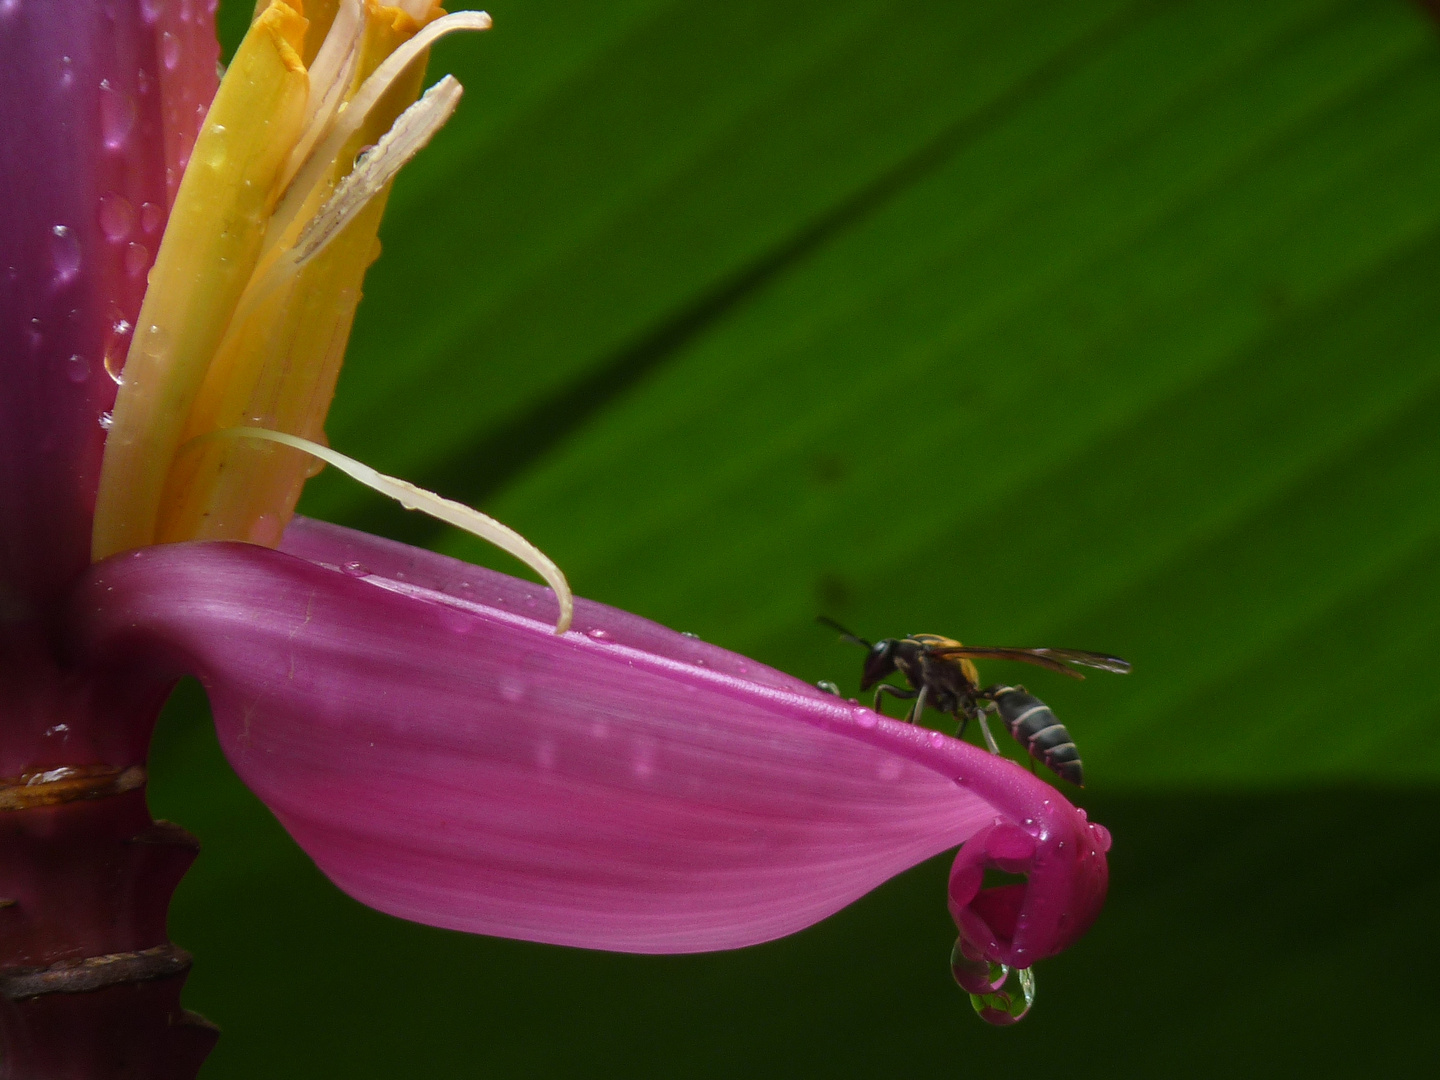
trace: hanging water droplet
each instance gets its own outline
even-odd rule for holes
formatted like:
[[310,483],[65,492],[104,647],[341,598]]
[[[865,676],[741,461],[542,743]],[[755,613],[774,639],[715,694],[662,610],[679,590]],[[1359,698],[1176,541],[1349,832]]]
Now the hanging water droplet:
[[[987,989],[983,989],[983,984],[978,979],[971,984],[980,989],[980,993],[970,989],[961,980],[961,973],[956,974],[957,981],[969,994],[972,1006],[983,1021],[996,1026],[1012,1025],[1024,1018],[1032,1008],[1035,995],[1035,981],[1032,969],[1027,967],[1012,971],[1002,964],[986,965],[994,969],[993,974],[1005,973]],[[1003,988],[1011,975],[1015,976],[1019,989],[1018,996]],[[968,964],[972,962],[962,955],[962,962]],[[952,953],[952,972],[954,968],[954,953]]]
[[63,286],[69,284],[78,276],[81,264],[81,249],[79,240],[67,225],[57,224],[51,228],[51,255],[55,286]]
[[106,78],[100,82],[100,101],[99,105],[102,139],[106,149],[117,150],[123,148],[133,129],[137,118],[137,108],[134,99],[126,92],[112,85]]
[[126,240],[134,228],[136,217],[134,209],[129,200],[119,193],[112,192],[99,197],[98,220],[101,228],[107,239],[116,243]]
[[156,203],[146,201],[142,205],[140,211],[140,226],[147,235],[156,234],[165,221],[165,209]]
[[1011,971],[1006,965],[970,955],[971,950],[962,938],[958,938],[953,946],[950,960],[952,975],[956,983],[969,994],[988,994],[1003,987]]
[[178,67],[180,56],[180,44],[178,38],[168,30],[161,34],[160,49],[160,55],[162,63],[167,71],[173,71]]
[[63,364],[65,376],[70,383],[79,384],[84,383],[88,378],[90,370],[90,364],[85,357],[77,353],[70,356]]

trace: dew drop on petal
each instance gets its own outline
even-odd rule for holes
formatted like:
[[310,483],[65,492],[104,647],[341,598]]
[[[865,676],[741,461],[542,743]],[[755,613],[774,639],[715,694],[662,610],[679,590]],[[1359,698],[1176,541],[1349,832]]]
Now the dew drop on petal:
[[124,265],[126,273],[131,279],[139,279],[148,271],[151,261],[149,250],[143,245],[137,242],[131,242],[126,247],[124,257]]
[[142,230],[148,235],[153,235],[159,231],[165,220],[165,209],[156,203],[146,201],[142,205],[140,211],[140,222]]
[[876,727],[878,723],[878,715],[872,709],[857,709],[855,715],[855,720],[858,726],[865,729],[872,729]]
[[113,192],[99,197],[98,220],[102,231],[108,240],[117,243],[126,240],[134,229],[136,216],[133,206],[123,195]]
[[371,572],[367,567],[360,563],[355,561],[343,563],[340,568],[343,573],[348,576],[358,578],[363,578],[369,576]]
[[1112,837],[1110,831],[1104,826],[1097,823],[1089,823],[1089,829],[1091,830],[1097,848],[1102,852],[1108,852],[1112,844]]
[[938,748],[943,746],[947,740],[944,734],[938,731],[932,731],[929,736],[929,741],[932,746]]
[[180,44],[178,38],[168,30],[161,34],[160,47],[160,55],[161,61],[167,71],[174,71],[178,66],[180,58]]
[[109,431],[113,424],[113,413],[107,411],[101,414],[99,418],[99,424],[102,430]]
[[90,371],[89,361],[83,356],[77,353],[72,355],[62,363],[66,379],[72,383],[77,384],[83,383],[88,379]]
[[107,79],[100,82],[100,101],[99,105],[102,141],[107,149],[116,150],[123,148],[135,126],[137,115],[137,105],[129,94],[114,86]]
[[75,78],[72,59],[68,56],[61,56],[61,72],[59,82],[61,90],[69,90],[74,86]]
[[588,634],[591,638],[599,640],[607,639],[610,636],[606,630],[600,628],[596,628],[589,631]]
[[79,239],[67,225],[58,224],[52,227],[50,244],[55,286],[62,286],[70,283],[78,276],[81,265],[81,249]]

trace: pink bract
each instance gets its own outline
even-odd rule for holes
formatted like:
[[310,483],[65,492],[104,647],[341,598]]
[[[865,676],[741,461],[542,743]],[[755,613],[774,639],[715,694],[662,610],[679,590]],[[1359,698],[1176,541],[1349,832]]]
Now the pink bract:
[[[742,657],[612,608],[580,600],[572,632],[553,635],[554,601],[549,590],[447,558],[327,525],[297,519],[279,552],[233,544],[177,545],[120,555],[96,567],[77,595],[75,617],[89,666],[109,671],[142,697],[186,670],[199,676],[210,694],[224,750],[237,771],[327,874],[356,899],[393,914],[454,929],[585,947],[656,953],[730,948],[782,937],[834,912],[900,871],[971,837],[956,862],[950,900],[963,936],[988,958],[1023,967],[1066,947],[1093,922],[1105,893],[1104,836],[1050,786],[1009,761],[929,730],[886,719]],[[1026,885],[980,891],[986,867],[1029,875]]]

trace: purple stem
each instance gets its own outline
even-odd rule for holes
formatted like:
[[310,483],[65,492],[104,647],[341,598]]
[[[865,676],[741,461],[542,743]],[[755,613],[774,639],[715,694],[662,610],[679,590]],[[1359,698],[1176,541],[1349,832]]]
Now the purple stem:
[[174,187],[216,79],[212,3],[169,4],[84,0],[50,3],[0,1],[0,152],[7,189],[0,207],[0,1041],[0,1078],[190,1077],[215,1039],[214,1029],[179,1009],[178,996],[190,960],[164,934],[169,895],[196,853],[196,842],[179,828],[151,821],[144,801],[144,759],[160,696],[121,710],[94,692],[91,674],[65,662],[62,611],[67,591],[88,565],[91,519],[104,437],[103,414],[113,406],[116,383]]

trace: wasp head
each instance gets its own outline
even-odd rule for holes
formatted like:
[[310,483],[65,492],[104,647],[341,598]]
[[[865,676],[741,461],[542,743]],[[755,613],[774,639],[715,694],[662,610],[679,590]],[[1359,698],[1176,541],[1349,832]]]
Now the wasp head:
[[865,661],[860,688],[862,692],[870,688],[890,675],[896,670],[895,654],[896,639],[884,639],[871,646]]

